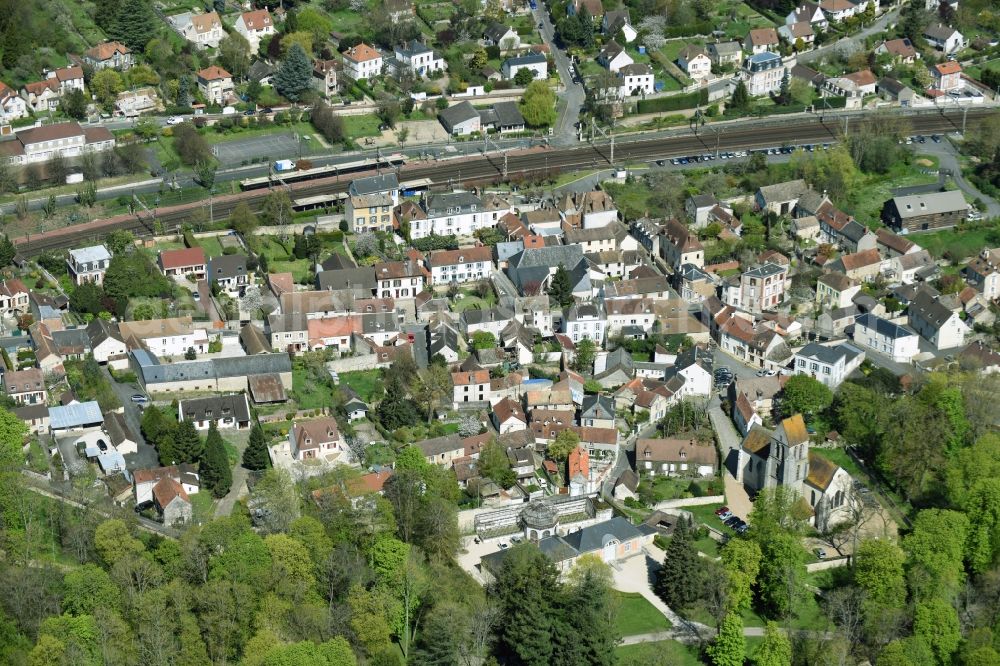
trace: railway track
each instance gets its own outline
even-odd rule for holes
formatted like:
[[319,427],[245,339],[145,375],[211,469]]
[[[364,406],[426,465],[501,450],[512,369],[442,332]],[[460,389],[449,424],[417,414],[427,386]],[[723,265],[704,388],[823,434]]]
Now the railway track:
[[[657,138],[619,140],[614,147],[614,163],[623,163],[684,156],[716,151],[772,147],[788,143],[821,143],[835,140],[844,133],[841,118],[831,116],[824,121],[816,117],[765,127],[747,123],[745,127],[738,123],[717,130],[704,128],[697,134]],[[68,248],[99,240],[113,229],[129,230],[138,236],[148,236],[154,233],[154,217],[166,231],[176,229],[197,209],[204,206],[205,201],[157,209],[152,212],[101,219],[40,234],[13,239],[20,253],[25,256],[35,256],[47,251]],[[507,156],[507,174],[543,174],[554,169],[560,170],[593,168],[611,163],[612,151],[609,143],[603,142],[559,149],[534,149]],[[432,162],[412,162],[400,169],[400,176],[407,179],[430,178],[435,184],[454,186],[463,182],[501,179],[503,175],[503,158],[495,154],[485,156]],[[942,133],[961,130],[964,118],[962,112],[919,115],[907,118],[913,133]],[[339,176],[293,184],[288,187],[293,198],[345,192],[350,181]],[[258,208],[269,190],[256,190],[213,198],[213,217],[226,217],[241,201]],[[968,112],[964,122],[973,125],[996,111],[990,109],[975,109]],[[851,133],[870,121],[856,117],[847,128]],[[350,179],[370,175],[362,172],[350,175]]]

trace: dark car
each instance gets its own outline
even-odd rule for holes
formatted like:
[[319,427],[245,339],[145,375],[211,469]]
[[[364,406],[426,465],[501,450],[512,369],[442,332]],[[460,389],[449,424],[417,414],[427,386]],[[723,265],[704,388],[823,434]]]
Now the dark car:
[[251,116],[255,115],[255,112],[253,110],[247,109],[249,110],[244,111],[243,115],[246,116]]
[[725,526],[734,527],[741,522],[741,519],[734,515],[726,519],[724,522]]
[[150,499],[150,501],[146,501],[135,505],[134,509],[136,513],[140,513],[149,509],[153,508],[154,504]]
[[665,160],[660,159],[662,160],[656,160],[656,165],[661,166],[665,166],[666,163]]

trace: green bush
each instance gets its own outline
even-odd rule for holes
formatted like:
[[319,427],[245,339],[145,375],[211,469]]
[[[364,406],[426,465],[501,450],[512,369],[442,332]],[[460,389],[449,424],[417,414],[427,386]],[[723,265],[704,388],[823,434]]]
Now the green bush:
[[198,247],[198,244],[190,230],[185,230],[182,235],[184,243],[187,248],[191,248]]
[[681,95],[640,100],[637,105],[637,110],[639,114],[648,113],[655,113],[693,108],[700,105],[706,105],[708,102],[708,90],[700,90],[695,92]]

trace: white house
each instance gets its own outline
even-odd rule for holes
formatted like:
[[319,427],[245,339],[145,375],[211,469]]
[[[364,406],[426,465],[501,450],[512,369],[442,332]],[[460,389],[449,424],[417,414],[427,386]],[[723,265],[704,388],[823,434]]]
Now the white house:
[[513,27],[497,22],[493,22],[484,32],[484,44],[487,46],[496,46],[506,50],[516,50],[520,48],[521,44],[520,36]]
[[98,152],[113,149],[115,142],[115,136],[105,127],[89,126],[84,128],[74,121],[47,125],[40,125],[16,131],[14,140],[0,142],[0,159],[5,159],[9,164],[20,165],[44,162],[57,155],[65,157],[76,157],[88,152]]
[[829,309],[844,308],[850,306],[854,297],[861,290],[861,283],[842,273],[832,272],[823,275],[818,279],[816,290],[816,303]]
[[216,11],[199,14],[188,15],[187,20],[179,26],[182,35],[189,41],[194,43],[201,48],[217,48],[221,39],[225,36],[220,17]]
[[894,362],[909,363],[919,352],[919,336],[912,330],[871,314],[867,313],[855,319],[853,339],[856,344],[880,353],[891,358]]
[[431,273],[431,284],[435,286],[453,283],[463,283],[485,279],[490,276],[492,269],[492,249],[487,246],[482,246],[453,250],[443,250],[430,253],[427,263]]
[[100,245],[70,250],[67,259],[67,264],[70,275],[76,285],[81,285],[89,282],[91,283],[102,284],[104,275],[111,261],[111,255],[105,246]]
[[412,40],[410,42],[395,47],[394,54],[398,67],[409,69],[417,77],[425,76],[432,73],[445,70],[446,66],[445,60],[433,50],[420,41]]
[[376,49],[364,43],[360,43],[347,49],[343,54],[346,75],[353,80],[366,80],[381,75],[383,67],[383,57]]
[[288,434],[288,439],[284,446],[296,461],[323,459],[332,462],[350,462],[350,452],[337,426],[335,419],[327,417],[313,420],[294,423]]
[[757,29],[751,29],[748,33],[744,41],[744,50],[749,52],[752,55],[760,54],[777,48],[780,42],[777,32],[774,28],[761,28]]
[[602,33],[606,36],[614,38],[621,37],[625,43],[630,43],[635,40],[638,34],[637,30],[632,26],[628,8],[605,11],[602,20]]
[[842,343],[836,346],[824,346],[817,343],[810,343],[794,354],[794,372],[811,376],[833,390],[840,385],[863,361],[865,357],[864,351],[848,343]]
[[930,45],[940,52],[947,54],[955,53],[965,47],[965,37],[957,30],[951,27],[939,23],[927,26],[923,31],[923,35]]
[[192,347],[197,354],[207,353],[209,341],[208,334],[204,328],[195,328],[191,316],[166,319],[120,322],[119,329],[122,339],[133,349],[144,347],[156,357],[182,357]]
[[246,12],[240,15],[235,24],[235,30],[247,40],[250,46],[251,53],[255,54],[258,52],[261,39],[276,32],[273,19],[267,8]]
[[482,118],[477,109],[468,101],[461,101],[438,112],[438,120],[449,134],[457,136],[462,136],[481,131],[482,127]]
[[200,482],[197,470],[194,466],[185,463],[180,465],[148,469],[135,470],[133,474],[134,494],[135,504],[140,505],[153,500],[153,489],[160,480],[168,478],[178,482],[189,495],[199,492]]
[[584,339],[592,340],[600,347],[603,343],[607,328],[607,319],[602,301],[596,301],[592,303],[578,303],[573,305],[567,310],[563,323],[563,332],[570,336],[574,343]]
[[666,439],[639,439],[636,443],[636,467],[640,473],[650,476],[712,476],[716,469],[716,454],[713,446],[696,444],[693,440],[668,438]]
[[501,71],[503,78],[507,80],[513,80],[521,69],[527,69],[532,71],[534,80],[543,80],[547,79],[548,73],[547,69],[548,65],[547,59],[544,55],[536,53],[514,57],[506,59],[502,64]]
[[113,359],[118,359],[126,357],[128,348],[121,336],[117,325],[95,317],[87,327],[87,331],[94,359],[99,363],[106,363]]
[[1000,249],[987,249],[982,250],[979,256],[969,262],[963,270],[964,275],[969,284],[989,300],[995,300],[1000,298]]
[[785,18],[785,24],[790,25],[802,22],[806,22],[821,30],[828,27],[828,22],[824,13],[820,6],[813,2],[802,2],[791,11]]
[[600,51],[597,57],[597,62],[613,73],[616,73],[625,66],[630,65],[634,63],[634,59],[626,52],[624,47],[619,44],[612,38]]
[[410,234],[413,239],[423,238],[432,235],[443,235],[472,236],[478,229],[495,226],[502,215],[510,212],[510,205],[499,197],[488,195],[482,198],[470,192],[452,192],[425,196],[419,204],[411,201],[404,202],[397,208],[396,216],[400,221],[407,220],[410,226]]
[[197,71],[197,80],[199,89],[209,103],[221,105],[225,104],[234,91],[232,75],[224,69],[216,65]]
[[922,337],[929,341],[936,349],[940,350],[963,346],[965,342],[966,335],[970,332],[970,328],[960,317],[957,312],[950,309],[940,301],[940,294],[924,289],[920,289],[908,307],[909,324]]
[[750,96],[763,96],[780,89],[786,70],[779,55],[769,52],[762,52],[746,57],[740,72],[740,77],[744,82]]
[[178,421],[192,421],[198,430],[205,431],[209,429],[214,421],[218,429],[248,429],[251,425],[251,413],[246,393],[236,393],[238,394],[220,395],[178,401]]
[[0,81],[0,120],[4,123],[9,123],[13,121],[28,116],[28,109],[26,101],[19,96],[16,91]]
[[622,97],[649,95],[655,91],[655,77],[652,67],[645,63],[634,63],[623,67],[617,72],[620,83],[619,90]]
[[474,403],[491,402],[491,382],[488,370],[477,370],[469,372],[452,372],[453,392],[453,405],[456,410],[468,403]]
[[699,81],[711,77],[711,67],[712,63],[707,53],[702,47],[694,45],[686,45],[679,53],[676,61],[679,67],[694,81]]

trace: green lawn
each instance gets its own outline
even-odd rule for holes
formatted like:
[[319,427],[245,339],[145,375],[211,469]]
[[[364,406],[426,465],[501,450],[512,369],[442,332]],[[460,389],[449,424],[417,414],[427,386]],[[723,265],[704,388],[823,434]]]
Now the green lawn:
[[381,370],[368,370],[366,371],[356,371],[339,373],[340,385],[349,387],[355,391],[364,402],[370,403],[374,397],[380,396],[383,392],[383,382]]
[[854,216],[864,223],[878,223],[884,202],[893,197],[892,191],[897,188],[929,184],[937,181],[937,175],[921,173],[921,169],[926,167],[899,165],[888,176],[874,175],[861,177],[858,185],[852,189],[849,199],[843,206],[844,211]]
[[378,130],[381,122],[377,116],[373,115],[361,115],[353,116],[343,116],[345,134],[348,138],[369,137],[378,136],[382,133]]
[[260,136],[278,134],[296,134],[302,141],[304,137],[309,137],[309,141],[304,141],[303,149],[307,145],[310,152],[323,149],[323,145],[315,138],[316,131],[310,122],[298,122],[289,124],[272,124],[262,128],[256,126],[244,128],[237,126],[224,132],[217,132],[211,129],[205,133],[206,140],[211,144],[225,143]]
[[972,257],[984,247],[990,245],[986,237],[992,233],[996,233],[997,226],[989,224],[973,228],[953,229],[946,229],[934,232],[918,233],[911,234],[909,238],[922,247],[926,249],[935,257],[942,257],[947,253],[952,260]]
[[617,596],[620,604],[616,621],[617,629],[622,636],[629,636],[663,631],[670,628],[671,624],[664,615],[639,593],[628,593],[618,592]]
[[307,410],[332,406],[332,389],[328,384],[315,381],[310,377],[310,373],[305,369],[301,363],[293,363],[293,395],[299,409]]
[[196,525],[210,521],[214,515],[216,502],[212,496],[211,492],[205,489],[190,496],[192,507],[193,521]]
[[223,249],[219,238],[214,236],[210,237],[200,238],[196,240],[203,250],[204,250],[206,257],[217,257],[223,255]]
[[644,666],[649,663],[668,664],[672,666],[701,666],[705,663],[701,661],[697,647],[685,645],[677,641],[671,640],[620,646],[616,648],[616,654],[619,666]]

